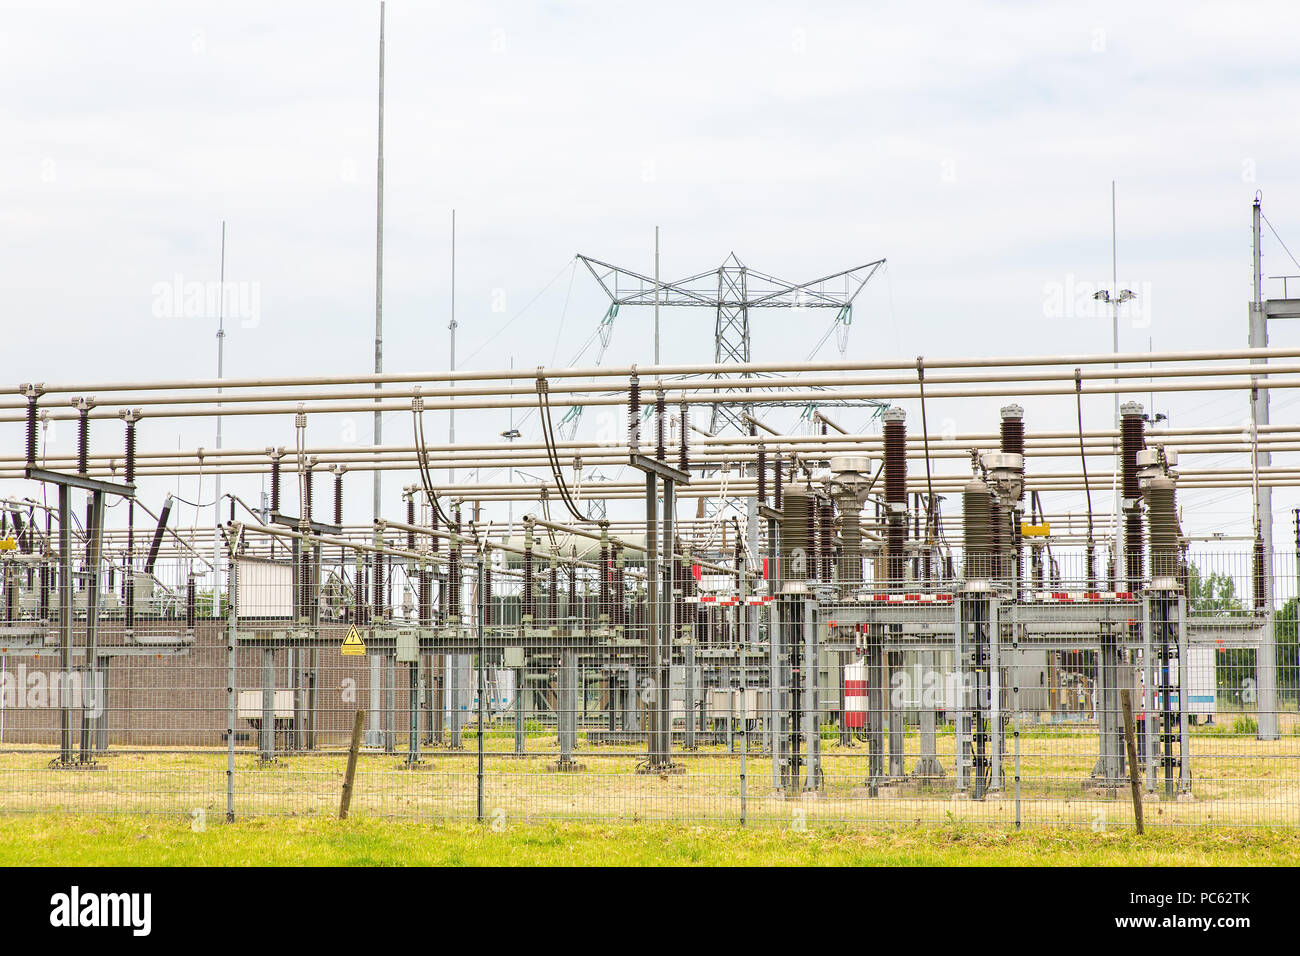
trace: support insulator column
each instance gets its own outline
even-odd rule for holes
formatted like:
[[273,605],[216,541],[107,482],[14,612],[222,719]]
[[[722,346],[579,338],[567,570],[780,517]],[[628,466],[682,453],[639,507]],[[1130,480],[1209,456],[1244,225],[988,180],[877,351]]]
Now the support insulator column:
[[886,573],[891,584],[902,582],[905,578],[907,524],[906,519],[906,439],[905,412],[902,408],[890,407],[882,415],[883,422],[885,501],[888,510],[886,534]]
[[1145,421],[1142,404],[1135,402],[1121,404],[1121,449],[1122,505],[1125,534],[1122,567],[1124,586],[1121,590],[1134,591],[1139,589],[1143,580],[1144,551],[1140,480],[1138,475],[1137,454],[1145,448]]

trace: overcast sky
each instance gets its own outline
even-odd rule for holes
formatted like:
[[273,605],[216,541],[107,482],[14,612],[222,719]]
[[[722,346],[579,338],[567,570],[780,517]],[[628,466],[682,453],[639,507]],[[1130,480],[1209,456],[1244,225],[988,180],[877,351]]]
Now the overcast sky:
[[[572,261],[578,251],[651,272],[654,226],[662,227],[662,273],[669,278],[716,267],[730,251],[753,268],[798,281],[883,257],[889,262],[859,297],[847,353],[852,359],[1109,351],[1110,320],[1052,308],[1053,292],[1111,280],[1111,179],[1118,181],[1119,285],[1141,293],[1143,312],[1120,329],[1123,350],[1245,346],[1251,199],[1262,189],[1265,213],[1294,251],[1300,252],[1300,179],[1297,172],[1300,9],[1296,4],[686,3],[391,3],[387,4],[385,367],[396,371],[447,367],[451,209],[458,210],[456,300],[463,367],[567,363],[590,338],[605,308],[600,291]],[[227,280],[245,283],[257,315],[228,322],[226,375],[369,372],[373,354],[378,3],[374,2],[4,3],[0,29],[0,283],[9,334],[8,381],[209,377],[216,371],[213,317],[157,316],[160,286],[217,277],[221,221],[227,221]],[[752,316],[755,359],[805,358],[831,319],[769,312]],[[666,362],[710,357],[712,318],[694,310],[664,314]],[[620,315],[606,362],[649,362],[650,315],[630,308]],[[1244,398],[1197,396],[1164,409],[1180,426],[1243,420]],[[227,423],[226,446],[293,444],[288,421]],[[211,445],[210,429],[145,422],[142,440],[155,447]],[[1247,497],[1217,494],[1188,523],[1203,532],[1246,513]],[[931,411],[962,430],[994,430],[997,401]],[[1068,425],[1071,402],[1027,402],[1028,428]],[[1265,240],[1265,274],[1300,273],[1270,233]],[[1291,495],[1277,497],[1279,548],[1289,544]],[[507,427],[497,417],[457,420],[460,435]],[[368,517],[368,480],[349,497],[349,519]],[[1274,421],[1293,419],[1298,405],[1284,393],[1274,397]],[[1300,345],[1296,326],[1273,329],[1274,345]],[[1110,399],[1093,400],[1089,424],[1108,422]],[[4,448],[18,449],[20,425],[5,428]],[[409,438],[399,415],[390,440]],[[833,337],[818,357],[838,358]],[[394,508],[402,480],[388,480]]]

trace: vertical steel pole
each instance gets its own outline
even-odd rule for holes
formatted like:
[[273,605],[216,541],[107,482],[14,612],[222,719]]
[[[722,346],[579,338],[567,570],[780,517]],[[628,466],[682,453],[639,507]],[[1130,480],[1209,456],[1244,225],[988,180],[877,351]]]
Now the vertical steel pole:
[[[656,477],[653,471],[646,471],[646,549],[647,627],[650,646],[650,664],[653,680],[657,681],[661,662],[659,623],[659,587],[658,522]],[[662,756],[658,749],[659,744],[658,725],[658,687],[652,687],[656,704],[650,708],[648,734],[648,756],[651,767],[658,767],[662,761]]]
[[1190,751],[1189,746],[1189,698],[1191,690],[1186,595],[1180,593],[1177,598],[1177,633],[1179,664],[1179,682],[1180,754],[1179,758],[1180,772],[1180,793],[1190,793],[1191,785]]
[[[1263,636],[1257,656],[1256,684],[1258,707],[1258,740],[1275,740],[1279,738],[1277,715],[1276,680],[1276,644],[1274,612],[1275,585],[1274,580],[1272,485],[1261,485],[1258,489],[1255,504],[1256,527],[1263,546],[1264,607],[1265,617]],[[1250,307],[1249,347],[1265,349],[1268,345],[1267,321],[1263,297],[1260,223],[1262,212],[1258,197],[1252,206],[1253,298]],[[1252,399],[1252,417],[1256,430],[1269,425],[1269,389],[1257,388]],[[1257,451],[1256,460],[1259,469],[1271,466],[1271,452]],[[1252,358],[1250,363],[1266,365],[1266,358]]]
[[1001,703],[1000,645],[1001,641],[1001,602],[994,598],[989,601],[989,643],[990,649],[989,684],[990,756],[991,761],[990,790],[1003,790],[1002,755],[1004,748],[1003,717]]
[[91,493],[91,514],[86,582],[87,643],[84,662],[85,682],[83,689],[80,761],[90,762],[96,744],[94,736],[102,711],[102,689],[99,684],[98,657],[97,647],[100,579],[99,572],[102,554],[104,514],[104,492],[97,490]]
[[[380,8],[378,81],[377,174],[376,211],[375,311],[374,336],[374,370],[377,376],[383,372],[382,351],[384,169],[385,29],[385,3],[381,0]],[[374,653],[371,657],[369,725],[365,737],[366,747],[379,747],[383,739],[380,727],[380,711],[376,701],[381,694],[381,656]],[[377,468],[372,472],[373,518],[377,521],[382,515],[382,469]],[[377,409],[373,416],[374,445],[378,449],[382,444],[382,413]],[[375,381],[376,392],[382,389],[382,383]],[[377,396],[376,406],[381,402]]]
[[275,715],[274,700],[275,687],[274,666],[274,647],[268,646],[263,649],[262,690],[261,761],[268,762],[275,758],[274,734]]
[[226,784],[226,822],[233,822],[235,817],[234,798],[235,752],[235,729],[237,717],[236,652],[238,589],[239,581],[238,566],[232,555],[229,578],[230,597],[228,609],[227,642],[227,757]]
[[1141,621],[1143,645],[1143,694],[1140,702],[1143,712],[1144,738],[1144,757],[1146,765],[1146,785],[1149,792],[1155,792],[1157,784],[1157,770],[1155,757],[1157,727],[1155,673],[1155,665],[1152,634],[1151,600],[1149,596],[1144,596]]
[[486,664],[485,637],[483,616],[484,596],[483,556],[480,550],[476,560],[476,584],[475,621],[478,659],[477,664],[477,723],[477,819],[481,824],[484,819],[484,799],[485,737],[486,733],[485,706],[486,688],[485,684]]
[[[221,591],[221,571],[222,565],[220,549],[221,503],[221,473],[219,469],[215,473],[214,529],[213,548],[213,617],[219,617],[221,613],[220,603]],[[219,279],[219,325],[216,335],[218,347],[217,352],[217,379],[222,380],[224,369],[224,279],[226,224],[223,219],[221,227],[221,237]],[[219,411],[221,404],[217,404],[215,446],[218,451],[222,448],[222,417]],[[219,386],[217,392],[222,393]]]
[[1022,823],[1021,786],[1021,715],[1020,692],[1021,677],[1020,634],[1022,626],[1017,619],[1016,605],[1012,605],[1010,613],[1012,620],[1011,628],[1012,642],[1011,676],[1013,701],[1014,777],[1015,827],[1020,830]]
[[817,698],[819,662],[817,651],[815,616],[818,605],[816,601],[805,598],[801,600],[803,605],[802,636],[804,647],[803,683],[804,696],[803,705],[803,720],[805,731],[806,772],[805,779],[805,790],[819,790],[821,782],[819,719],[819,703]]
[[741,704],[741,724],[740,729],[742,746],[741,751],[740,774],[740,823],[742,827],[746,825],[747,809],[747,778],[748,732],[747,683],[745,676],[747,672],[747,666],[743,665],[739,692]]
[[659,226],[655,226],[654,271],[654,363],[657,367],[660,363],[660,328],[659,307],[660,289],[659,266]]
[[[71,648],[73,617],[70,494],[69,486],[60,484],[59,489],[59,605],[60,665],[64,682],[71,669]],[[63,693],[60,710],[61,714],[60,760],[63,765],[70,765],[73,760],[72,721],[70,695]]]
[[963,611],[968,603],[959,592],[953,601],[954,623],[954,656],[952,690],[947,704],[953,717],[955,762],[955,790],[959,793],[966,791],[968,784],[965,747],[969,716],[967,696],[965,692],[966,677],[964,663],[964,630]]
[[[382,306],[383,284],[383,199],[384,169],[383,155],[384,121],[385,14],[385,3],[381,0],[380,7],[377,157],[375,303],[375,333],[374,370],[377,375],[382,373]],[[381,515],[381,501],[382,471],[378,468],[372,473],[374,518],[378,519]],[[382,414],[377,409],[374,413],[374,443],[376,447],[382,446]],[[382,389],[382,383],[376,380],[375,386],[376,392]],[[376,405],[381,401],[377,396]]]
[[663,609],[658,626],[658,645],[660,649],[660,663],[655,678],[657,682],[657,707],[659,714],[659,751],[665,764],[671,761],[671,682],[672,638],[675,613],[672,574],[674,552],[674,480],[666,478],[662,482],[663,495],[662,544],[660,551],[661,598]]

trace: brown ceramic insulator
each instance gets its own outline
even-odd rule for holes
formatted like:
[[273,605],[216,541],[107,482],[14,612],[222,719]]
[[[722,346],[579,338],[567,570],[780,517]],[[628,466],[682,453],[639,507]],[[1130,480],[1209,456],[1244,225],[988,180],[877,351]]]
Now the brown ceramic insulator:
[[888,421],[883,425],[884,440],[885,502],[906,504],[906,476],[907,472],[906,453],[906,425],[900,421]]
[[1176,578],[1179,571],[1179,538],[1175,504],[1175,486],[1173,481],[1167,478],[1156,478],[1149,482],[1143,494],[1147,507],[1149,526],[1148,530],[1151,561],[1151,576],[1153,580],[1159,578]]
[[1125,514],[1125,537],[1124,556],[1125,562],[1126,590],[1132,590],[1139,586],[1143,578],[1144,553],[1143,530],[1143,520],[1141,511],[1135,508]]
[[[810,517],[810,500],[805,490],[796,485],[787,490],[783,498],[780,540],[781,574],[784,579],[791,580],[810,577],[811,568],[809,531]],[[803,562],[801,571],[796,564],[796,556]]]
[[1145,421],[1140,412],[1123,415],[1121,421],[1121,467],[1123,496],[1128,499],[1137,499],[1141,492],[1140,483],[1137,471],[1137,453],[1145,448]]
[[965,576],[966,580],[987,579],[992,575],[992,531],[990,522],[991,498],[988,487],[982,480],[973,479],[963,487],[963,537],[965,553]]

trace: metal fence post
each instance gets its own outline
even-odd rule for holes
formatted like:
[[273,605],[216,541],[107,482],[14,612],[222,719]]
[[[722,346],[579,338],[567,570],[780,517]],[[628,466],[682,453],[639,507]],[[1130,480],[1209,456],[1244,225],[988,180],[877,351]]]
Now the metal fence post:
[[1021,666],[1019,637],[1021,628],[1014,604],[1011,609],[1012,663],[1013,724],[1014,756],[1015,826],[1020,830],[1022,823],[1021,788],[1021,707],[1020,700]]
[[[237,714],[236,661],[238,591],[239,581],[238,564],[234,559],[234,548],[230,547],[232,561],[229,568],[229,596],[227,638],[227,674],[228,678],[227,697],[228,720],[227,735],[226,822],[233,822],[235,818],[234,787],[235,771],[235,730]],[[232,526],[228,543],[233,542],[238,534]]]
[[484,599],[483,556],[480,550],[475,561],[476,577],[475,587],[477,596],[475,611],[475,624],[478,650],[477,685],[478,695],[477,700],[478,740],[477,755],[477,822],[482,823],[484,819],[484,767],[485,761],[484,744],[486,731],[484,702],[486,694],[485,679],[486,663],[483,612]]
[[740,783],[740,826],[744,828],[746,824],[747,806],[747,766],[748,744],[748,717],[746,680],[744,678],[749,664],[745,661],[742,665],[742,678],[739,691],[741,706],[741,719],[740,728],[741,740]]

